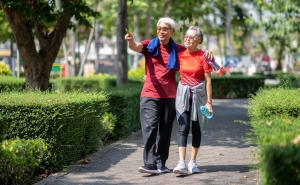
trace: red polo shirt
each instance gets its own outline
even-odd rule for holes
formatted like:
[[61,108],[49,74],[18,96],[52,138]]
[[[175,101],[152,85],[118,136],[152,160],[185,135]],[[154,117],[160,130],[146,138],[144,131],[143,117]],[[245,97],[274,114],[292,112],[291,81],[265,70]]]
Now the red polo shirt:
[[[146,78],[141,94],[141,97],[160,98],[175,98],[176,94],[176,89],[175,70],[167,69],[168,60],[171,48],[169,44],[165,45],[160,44],[158,51],[158,56],[152,56],[149,52],[148,54],[147,46],[151,40],[145,40],[141,42],[143,45],[143,49],[141,53],[145,56]],[[186,49],[183,46],[176,44],[178,53]]]

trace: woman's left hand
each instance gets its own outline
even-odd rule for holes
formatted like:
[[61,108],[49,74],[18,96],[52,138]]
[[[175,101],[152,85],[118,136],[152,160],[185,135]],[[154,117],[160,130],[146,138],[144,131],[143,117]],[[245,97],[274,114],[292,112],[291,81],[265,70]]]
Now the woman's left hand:
[[205,107],[208,108],[210,115],[211,113],[212,115],[213,111],[211,103],[206,103]]
[[206,50],[205,53],[206,53],[205,57],[209,60],[212,61],[214,58],[213,54],[210,50]]

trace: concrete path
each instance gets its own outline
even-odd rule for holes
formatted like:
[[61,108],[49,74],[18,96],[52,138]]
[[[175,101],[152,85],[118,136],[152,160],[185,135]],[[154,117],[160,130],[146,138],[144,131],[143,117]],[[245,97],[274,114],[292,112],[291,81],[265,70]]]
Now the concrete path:
[[[179,184],[183,185],[187,184],[202,185],[255,185],[259,184],[259,170],[249,170],[249,164],[256,164],[257,162],[254,157],[254,152],[258,149],[245,140],[245,133],[249,127],[233,120],[248,120],[247,116],[246,103],[247,99],[235,99],[229,100],[221,99],[213,99],[214,118],[204,127],[201,146],[197,158],[197,163],[202,173],[183,176],[179,176],[172,173],[153,175],[142,174],[137,171],[138,167],[142,165],[143,146],[142,135],[140,131],[135,133],[126,139],[115,143],[90,156],[91,162],[85,165],[78,165],[70,166],[68,170],[57,173],[35,184],[36,185],[111,185],[115,184],[128,185],[142,184],[153,185],[174,185]],[[170,149],[170,156],[166,165],[172,170],[177,164],[178,158],[177,137],[178,127],[175,121],[172,135],[172,139]],[[188,163],[190,154],[191,144],[191,134],[188,140],[186,163]]]

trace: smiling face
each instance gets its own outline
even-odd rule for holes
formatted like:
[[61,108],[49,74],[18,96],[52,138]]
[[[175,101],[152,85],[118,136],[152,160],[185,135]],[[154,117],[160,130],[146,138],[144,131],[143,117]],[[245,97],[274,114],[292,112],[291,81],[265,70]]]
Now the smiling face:
[[161,44],[166,45],[170,42],[169,41],[175,30],[168,24],[167,23],[159,22],[157,26],[157,35],[161,43]]
[[185,47],[192,49],[196,48],[199,43],[200,45],[201,41],[200,39],[199,41],[198,35],[196,30],[188,30],[186,33],[185,37],[184,35],[184,43]]

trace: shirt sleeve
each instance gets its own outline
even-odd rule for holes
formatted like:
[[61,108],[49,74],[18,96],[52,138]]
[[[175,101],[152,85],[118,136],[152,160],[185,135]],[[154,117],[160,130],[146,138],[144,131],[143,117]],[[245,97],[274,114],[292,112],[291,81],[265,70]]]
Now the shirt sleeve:
[[147,49],[148,43],[149,45],[150,40],[145,40],[141,41],[141,42],[143,46],[143,48],[141,53],[145,55],[148,51]]

